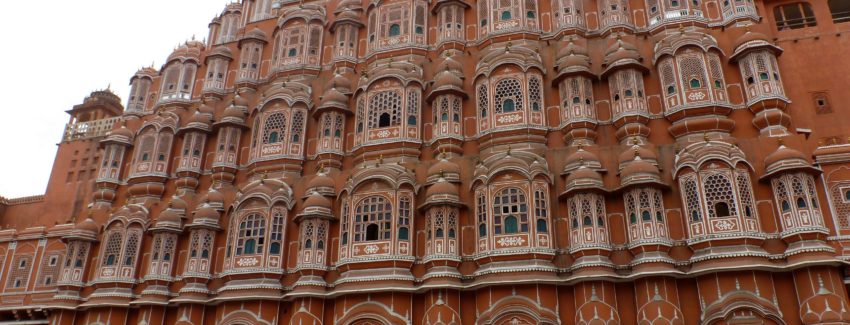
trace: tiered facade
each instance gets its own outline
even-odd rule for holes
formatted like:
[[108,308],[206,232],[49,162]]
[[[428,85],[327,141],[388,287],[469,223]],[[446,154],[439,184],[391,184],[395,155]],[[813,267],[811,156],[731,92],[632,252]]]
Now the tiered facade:
[[230,4],[211,23],[207,41],[188,41],[174,50],[163,66],[142,68],[132,77],[126,106],[109,90],[95,92],[73,108],[45,196],[0,201],[0,324],[294,324],[298,325],[495,324],[659,325],[664,324],[850,324],[847,267],[850,254],[850,106],[848,49],[850,4],[842,0],[477,0],[278,1],[247,0]]

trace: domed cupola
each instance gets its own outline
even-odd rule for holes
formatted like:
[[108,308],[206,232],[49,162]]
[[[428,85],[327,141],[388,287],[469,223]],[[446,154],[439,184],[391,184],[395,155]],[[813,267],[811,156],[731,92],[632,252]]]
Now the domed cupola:
[[135,135],[133,131],[126,127],[125,123],[121,123],[121,126],[107,133],[106,139],[101,140],[101,144],[106,145],[111,143],[118,144],[125,146],[131,146],[133,143]]
[[330,109],[334,109],[342,111],[348,111],[348,97],[344,94],[336,87],[335,83],[331,83],[330,85],[320,97],[320,102],[317,107],[316,114],[321,110]]
[[440,154],[437,162],[428,168],[427,173],[428,176],[427,183],[436,183],[438,179],[442,178],[451,182],[458,183],[460,182],[460,167],[446,158],[446,154]]
[[633,160],[626,163],[622,168],[620,174],[620,182],[621,188],[637,185],[646,185],[650,184],[657,185],[664,185],[662,181],[660,172],[657,166],[650,161],[642,158],[640,147],[635,144],[633,152]]
[[169,203],[168,207],[160,213],[156,220],[155,219],[154,225],[151,229],[151,231],[158,232],[166,231],[169,232],[180,232],[182,229],[183,215],[178,213],[176,209],[173,208],[173,204]]
[[211,132],[212,116],[208,114],[203,113],[199,111],[195,111],[192,116],[188,120],[186,125],[179,130],[179,133],[194,131],[200,132],[207,133]]
[[648,69],[642,64],[643,58],[636,47],[630,43],[622,40],[618,34],[616,42],[607,49],[603,64],[604,68],[603,77],[607,77],[611,73],[616,70],[631,67],[639,70],[642,72],[648,72]]
[[596,77],[591,70],[591,60],[586,48],[576,43],[575,39],[571,37],[567,45],[559,49],[556,55],[555,65],[554,69],[557,73],[552,82],[553,85],[558,85],[562,79],[576,74],[584,75],[594,80]]
[[601,174],[587,166],[582,164],[580,167],[570,172],[566,178],[566,190],[560,194],[566,196],[574,192],[593,191],[606,191]]
[[205,48],[204,44],[200,42],[193,39],[184,43],[174,50],[167,58],[167,63],[175,60],[181,61],[190,60],[200,63],[200,59],[201,55]]
[[198,202],[204,202],[208,203],[212,207],[218,209],[224,209],[224,195],[213,187],[210,187],[208,191],[199,197]]
[[223,111],[221,120],[216,122],[215,125],[216,128],[227,125],[232,126],[243,128],[247,128],[247,125],[245,123],[245,111],[237,105],[235,101]]
[[336,195],[336,190],[335,183],[332,177],[329,176],[327,172],[326,173],[323,168],[316,174],[317,175],[308,182],[306,192],[312,195],[312,193],[318,193],[322,195],[332,197]]
[[64,236],[63,235],[63,240],[67,242],[70,241],[75,241],[75,240],[92,242],[97,241],[98,235],[100,231],[100,227],[92,218],[90,213],[86,218],[86,219],[76,224],[70,232]]
[[459,196],[457,186],[448,181],[444,178],[437,175],[438,179],[431,185],[430,185],[426,191],[426,199],[421,208],[426,208],[432,205],[462,205]]
[[316,217],[331,220],[336,219],[332,211],[332,202],[326,197],[318,192],[314,191],[304,200],[303,208],[300,214],[296,215],[295,222],[299,222],[304,219]]
[[578,145],[576,150],[566,158],[565,164],[562,175],[565,175],[572,171],[577,169],[582,166],[584,166],[592,170],[605,171],[599,159],[596,154],[590,151],[586,150],[584,146]]
[[218,229],[220,222],[220,212],[211,206],[208,202],[205,202],[200,205],[198,209],[193,213],[191,222],[185,226],[189,227],[204,227]]
[[750,52],[764,49],[769,51],[778,56],[784,51],[779,47],[770,42],[768,37],[764,34],[752,31],[748,27],[745,33],[735,40],[733,48],[733,52],[730,56],[730,61],[735,62],[746,54]]
[[801,152],[795,149],[787,147],[781,140],[777,149],[767,156],[766,156],[764,161],[765,167],[765,172],[761,179],[768,179],[778,174],[795,171],[802,171],[810,173],[820,173],[821,170],[813,166],[808,158]]
[[268,38],[267,34],[260,29],[256,27],[249,31],[242,36],[239,40],[239,45],[241,49],[241,47],[243,42],[250,40],[252,40],[263,43],[268,43]]
[[447,64],[443,69],[438,72],[434,77],[432,89],[427,98],[429,101],[442,94],[450,93],[465,98],[469,97],[463,89],[463,79],[462,71],[458,70],[450,70]]

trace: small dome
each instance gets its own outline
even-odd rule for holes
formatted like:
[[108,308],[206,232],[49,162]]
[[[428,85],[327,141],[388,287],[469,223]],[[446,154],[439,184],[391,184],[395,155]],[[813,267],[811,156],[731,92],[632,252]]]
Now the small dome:
[[198,123],[208,125],[211,123],[211,116],[207,114],[203,114],[199,111],[196,111],[190,118],[188,122],[190,124],[194,123]]
[[323,172],[319,172],[314,178],[310,180],[307,187],[308,189],[323,188],[328,188],[335,189],[335,183],[333,179]]
[[304,204],[305,208],[323,208],[330,209],[332,208],[332,204],[330,200],[324,196],[315,191],[305,200]]
[[233,105],[239,106],[242,107],[248,107],[250,103],[248,99],[242,96],[238,93],[234,97],[233,101]]
[[568,156],[565,162],[565,169],[573,169],[577,168],[581,166],[586,166],[592,169],[601,168],[601,163],[598,157],[592,152],[586,150],[580,146],[575,152]]
[[186,211],[187,207],[187,203],[182,199],[176,195],[174,195],[169,202],[169,207],[176,210],[181,211]]
[[736,52],[738,48],[751,42],[764,42],[769,43],[767,36],[761,33],[751,31],[747,30],[744,34],[735,40],[733,48]]
[[586,48],[577,44],[571,39],[568,44],[559,50],[556,56],[556,62],[566,57],[571,56],[581,56],[588,57],[588,52]]
[[657,177],[660,177],[660,172],[656,166],[646,160],[642,160],[640,156],[636,156],[634,160],[630,162],[622,169],[621,174],[621,178],[624,180],[628,178],[634,177],[638,175],[649,175]]
[[606,52],[605,58],[605,62],[609,65],[621,60],[640,60],[641,56],[636,47],[633,45],[620,39],[618,39]]
[[602,178],[599,173],[591,169],[586,166],[581,166],[574,171],[570,173],[566,180],[566,184],[571,184],[575,182],[586,181],[596,181],[601,182]]
[[634,160],[638,156],[644,160],[653,161],[657,161],[657,156],[654,151],[639,145],[632,145],[631,150],[626,150],[621,153],[618,160],[621,165],[628,163]]
[[181,221],[181,216],[172,209],[168,208],[160,213],[156,221],[156,226],[161,226],[167,224],[175,224],[179,225]]
[[232,60],[233,56],[232,52],[228,47],[224,46],[220,46],[215,48],[207,55],[207,59],[214,57],[221,57],[229,59],[227,60]]
[[801,160],[808,161],[805,155],[801,152],[795,149],[789,148],[784,145],[780,145],[775,151],[768,155],[765,159],[765,165],[770,166],[784,161],[793,160]]
[[199,202],[207,203],[214,207],[218,207],[223,205],[224,201],[224,196],[222,193],[211,187],[200,199]]
[[194,215],[193,222],[197,223],[197,222],[206,220],[207,221],[213,221],[217,223],[220,216],[218,211],[213,208],[208,204],[204,203],[201,208],[195,211]]
[[121,125],[121,127],[110,132],[109,136],[115,136],[126,137],[131,139],[134,137],[134,133],[128,128],[124,125]]
[[352,88],[352,83],[350,79],[339,73],[336,73],[331,80],[330,87],[335,88],[341,92],[346,93],[350,93]]
[[428,176],[431,176],[443,174],[460,174],[460,169],[458,165],[450,161],[444,157],[441,157],[438,162],[432,165],[427,171]]
[[458,61],[451,56],[448,56],[437,65],[436,71],[446,71],[463,72],[463,65]]
[[74,229],[76,230],[93,233],[97,233],[99,229],[99,227],[95,221],[89,216],[83,221],[75,225]]
[[448,70],[443,70],[436,75],[434,79],[434,84],[433,89],[454,88],[459,89],[463,89],[463,82],[461,78],[456,74],[458,73]]
[[214,114],[215,110],[215,108],[205,102],[203,102],[199,107],[197,111],[206,114]]
[[229,105],[224,111],[222,117],[225,118],[225,117],[234,118],[240,120],[244,120],[245,116],[243,110],[234,105]]
[[266,33],[259,29],[260,28],[255,27],[255,28],[248,32],[244,34],[244,35],[240,40],[240,45],[243,40],[246,40],[251,39],[260,41],[264,43],[268,42],[268,38]]
[[441,195],[458,196],[457,186],[447,181],[443,178],[440,178],[437,182],[429,187],[426,192],[426,197],[437,196]]
[[337,88],[331,87],[322,95],[322,99],[320,107],[347,107],[348,97],[340,92]]

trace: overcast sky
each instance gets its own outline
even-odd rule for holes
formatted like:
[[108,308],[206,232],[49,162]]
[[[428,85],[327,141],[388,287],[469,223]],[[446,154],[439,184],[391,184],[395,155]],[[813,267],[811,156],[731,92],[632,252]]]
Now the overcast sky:
[[4,1],[0,30],[3,44],[0,48],[0,168],[0,196],[12,198],[44,193],[51,170],[57,147],[69,117],[64,111],[79,103],[93,90],[106,88],[111,83],[111,89],[122,98],[122,105],[126,105],[126,95],[129,91],[129,80],[138,68],[154,63],[157,70],[176,45],[192,37],[202,40],[207,36],[208,24],[230,1],[218,0],[153,0],[137,1],[95,0],[58,0],[36,1]]

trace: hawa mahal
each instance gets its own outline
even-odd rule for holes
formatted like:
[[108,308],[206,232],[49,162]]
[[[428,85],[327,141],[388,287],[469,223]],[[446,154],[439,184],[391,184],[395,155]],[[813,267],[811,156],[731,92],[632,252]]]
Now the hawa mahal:
[[850,324],[850,117],[850,0],[370,0],[309,1],[245,0],[227,5],[210,23],[206,41],[189,40],[173,50],[162,66],[141,68],[131,77],[129,97],[122,101],[109,90],[95,91],[71,109],[45,195],[0,201],[0,324],[353,325],[445,324],[718,325]]

